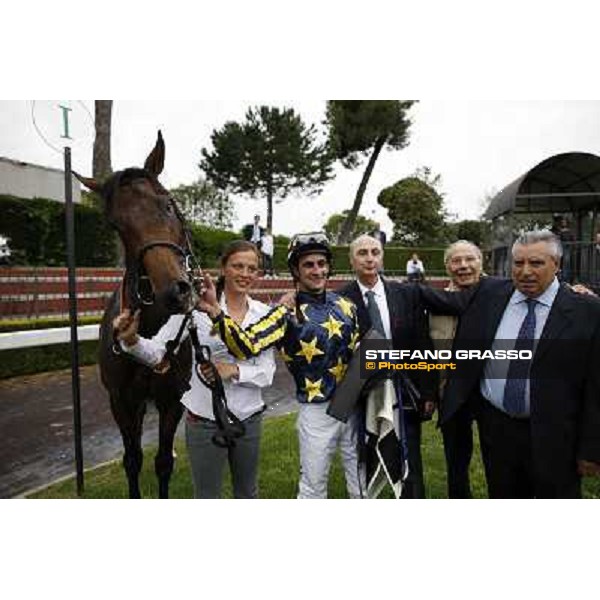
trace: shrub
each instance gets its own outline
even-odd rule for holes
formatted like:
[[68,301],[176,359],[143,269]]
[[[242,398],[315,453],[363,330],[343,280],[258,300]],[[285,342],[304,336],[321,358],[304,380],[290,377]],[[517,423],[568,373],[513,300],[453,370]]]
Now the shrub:
[[[4,350],[0,354],[0,379],[27,375],[42,372],[59,370],[69,368],[71,364],[71,355],[70,344],[55,344],[50,347],[44,346]],[[93,364],[97,363],[98,345],[98,340],[87,340],[79,343],[79,362],[80,366]]]
[[[60,316],[58,317],[51,317],[36,319],[32,319],[26,318],[0,322],[0,333],[16,331],[20,331],[66,327],[70,326],[70,319]],[[78,325],[87,325],[100,323],[101,317],[92,315],[80,315],[78,318]]]
[[[0,232],[10,238],[9,244],[13,253],[13,264],[53,266],[66,266],[65,204],[42,198],[25,199],[6,195],[0,195],[0,212],[2,216],[2,228]],[[101,211],[93,207],[75,204],[74,209],[75,231],[75,250],[77,266],[114,266],[117,261],[117,250],[115,233],[105,219]]]

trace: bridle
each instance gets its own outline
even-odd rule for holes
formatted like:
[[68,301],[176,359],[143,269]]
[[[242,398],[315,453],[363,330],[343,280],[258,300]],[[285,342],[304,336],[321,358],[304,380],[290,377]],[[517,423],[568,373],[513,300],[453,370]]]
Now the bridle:
[[[201,271],[201,266],[193,251],[193,246],[191,242],[191,234],[185,218],[173,196],[166,193],[167,200],[183,230],[185,245],[184,247],[171,241],[161,240],[152,240],[143,245],[133,260],[127,265],[121,288],[120,299],[120,309],[129,308],[133,311],[142,306],[154,305],[155,297],[151,287],[150,280],[145,270],[143,261],[146,253],[150,250],[157,247],[164,247],[173,251],[183,259],[185,275],[193,290],[196,288],[197,280]],[[120,185],[121,174],[116,177],[114,185],[117,189]],[[146,173],[146,177],[151,183],[155,180],[150,174],[144,171],[139,172]]]

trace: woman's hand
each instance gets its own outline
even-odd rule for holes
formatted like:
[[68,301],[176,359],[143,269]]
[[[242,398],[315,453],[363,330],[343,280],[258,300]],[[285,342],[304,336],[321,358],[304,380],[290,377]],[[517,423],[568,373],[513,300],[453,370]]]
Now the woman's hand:
[[221,311],[220,305],[219,305],[214,284],[208,272],[206,272],[203,277],[203,291],[199,296],[196,305],[197,309],[208,314],[212,318],[216,317]]
[[116,334],[117,339],[123,342],[125,346],[130,346],[134,345],[138,342],[139,337],[137,333],[139,328],[140,314],[140,309],[138,309],[132,314],[130,309],[124,309],[113,321],[113,328]]

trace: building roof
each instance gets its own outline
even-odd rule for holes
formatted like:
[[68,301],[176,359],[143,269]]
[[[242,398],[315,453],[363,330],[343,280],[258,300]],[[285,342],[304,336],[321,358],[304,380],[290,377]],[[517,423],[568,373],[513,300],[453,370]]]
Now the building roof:
[[600,206],[600,157],[590,153],[573,152],[555,155],[541,162],[532,169],[509,184],[493,198],[484,215],[485,219],[492,219],[510,212],[521,213],[568,213],[591,209],[595,206]]
[[52,172],[61,173],[61,174],[65,172],[61,169],[54,168],[18,160],[12,159],[6,157],[0,156],[0,162],[7,163],[17,166],[28,167],[33,167],[37,169],[40,169]]

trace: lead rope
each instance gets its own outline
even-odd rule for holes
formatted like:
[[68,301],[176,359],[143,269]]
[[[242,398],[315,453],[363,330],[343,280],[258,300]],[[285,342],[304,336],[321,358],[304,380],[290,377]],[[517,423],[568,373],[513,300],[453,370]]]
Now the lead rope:
[[[222,379],[211,359],[210,350],[208,346],[200,344],[196,325],[192,322],[189,327],[189,332],[195,354],[196,364],[196,373],[201,382],[212,391],[212,405],[217,431],[212,438],[213,443],[219,447],[230,448],[235,446],[235,439],[241,437],[245,434],[245,426],[240,420],[228,407]],[[200,366],[209,364],[213,381],[210,382],[202,376]]]

